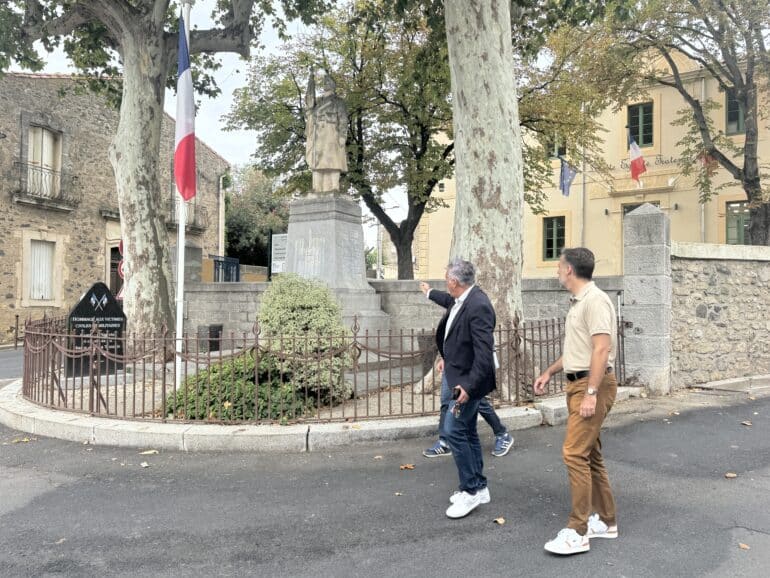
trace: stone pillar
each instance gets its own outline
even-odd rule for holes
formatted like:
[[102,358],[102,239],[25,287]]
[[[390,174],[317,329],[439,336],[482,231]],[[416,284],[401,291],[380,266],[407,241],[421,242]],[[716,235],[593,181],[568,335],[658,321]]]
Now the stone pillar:
[[628,383],[647,387],[652,394],[666,394],[670,393],[671,361],[671,313],[672,295],[670,225],[669,218],[656,207],[650,204],[645,204],[625,216],[623,224],[624,250],[624,304],[622,312],[625,323],[625,363]]
[[357,290],[374,293],[367,281],[365,273],[364,241],[362,223],[362,212],[358,203],[348,196],[327,194],[297,199],[290,204],[290,212],[286,261],[286,271],[295,273],[302,277],[319,279],[333,289]]
[[350,326],[356,316],[362,333],[368,330],[373,336],[378,331],[388,331],[390,317],[381,310],[380,297],[369,284],[365,272],[364,243],[361,206],[348,195],[328,194],[317,194],[292,201],[290,211],[285,271],[307,278],[312,278],[322,281],[332,290],[342,307],[343,322]]

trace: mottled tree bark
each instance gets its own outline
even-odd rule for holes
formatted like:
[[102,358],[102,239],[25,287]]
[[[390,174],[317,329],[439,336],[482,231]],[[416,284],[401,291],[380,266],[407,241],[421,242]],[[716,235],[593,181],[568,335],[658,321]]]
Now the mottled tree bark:
[[164,324],[171,329],[174,320],[168,240],[164,219],[164,201],[170,198],[161,191],[159,173],[161,122],[163,114],[164,88],[167,71],[167,52],[162,39],[136,34],[136,38],[124,39],[121,52],[124,64],[123,93],[119,125],[109,153],[115,175],[121,221],[121,234],[124,241],[125,270],[124,307],[130,328],[136,332],[159,331]]
[[495,0],[447,0],[445,4],[454,118],[457,194],[451,255],[464,257],[477,265],[479,285],[488,293],[497,312],[498,323],[504,326],[521,320],[522,234],[523,187],[522,151],[512,47],[509,3]]

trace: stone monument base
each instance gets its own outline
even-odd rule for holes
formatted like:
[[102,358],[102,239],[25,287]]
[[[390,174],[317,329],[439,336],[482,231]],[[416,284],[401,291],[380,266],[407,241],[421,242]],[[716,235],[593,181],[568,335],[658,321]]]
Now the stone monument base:
[[389,316],[381,310],[380,297],[368,283],[365,273],[364,247],[361,209],[358,203],[347,195],[324,194],[293,200],[290,206],[286,263],[285,270],[303,277],[321,280],[332,290],[342,307],[343,320],[347,326],[352,326],[354,316],[358,318],[359,334],[369,330],[370,335],[376,335],[377,331],[387,331],[390,327]]

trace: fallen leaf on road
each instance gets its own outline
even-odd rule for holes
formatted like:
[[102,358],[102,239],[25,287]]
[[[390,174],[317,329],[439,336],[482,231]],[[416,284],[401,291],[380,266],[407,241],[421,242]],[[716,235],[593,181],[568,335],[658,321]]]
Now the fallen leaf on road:
[[361,429],[361,425],[359,424],[353,424],[352,426],[351,424],[351,429],[355,429],[357,430]]
[[506,521],[505,518],[501,517],[494,519],[493,522],[499,525],[504,525]]
[[756,397],[750,395],[749,394],[748,399],[754,401],[752,400],[756,400]]
[[31,441],[36,441],[36,438],[31,438],[26,437],[22,438],[17,438],[11,441],[12,444],[21,443],[28,443]]
[[725,473],[724,477],[728,479],[732,479],[737,478],[737,474],[736,474],[732,472],[728,472],[726,473]]
[[416,467],[412,464],[403,464],[401,465],[400,466],[400,470],[414,470],[415,468]]
[[750,550],[750,546],[744,543],[739,543],[739,548],[743,550]]
[[143,468],[148,468],[151,466],[146,462],[141,462],[140,466]]
[[55,542],[56,545],[59,545],[65,542],[66,540],[66,538],[62,538]]
[[401,492],[395,492],[394,495],[397,496],[401,496],[404,494]]
[[383,456],[381,455],[377,455],[372,459],[377,460],[382,460],[383,458]]
[[742,425],[751,427],[753,425],[751,421],[749,420],[744,420],[746,421],[742,421],[741,424]]
[[159,451],[154,449],[150,449],[152,450],[148,450],[141,452],[140,451],[140,455],[154,455],[159,453]]

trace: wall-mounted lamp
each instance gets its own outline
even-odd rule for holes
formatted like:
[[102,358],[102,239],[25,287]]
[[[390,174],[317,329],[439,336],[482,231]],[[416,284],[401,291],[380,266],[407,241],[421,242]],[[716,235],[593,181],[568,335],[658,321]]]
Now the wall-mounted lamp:
[[674,203],[673,208],[674,210],[678,210],[679,208],[678,203]]
[[609,209],[605,208],[604,210],[604,214],[607,215],[609,215]]

